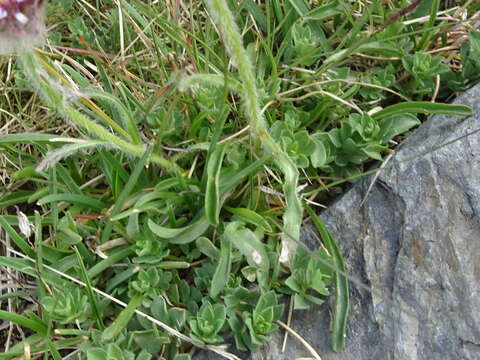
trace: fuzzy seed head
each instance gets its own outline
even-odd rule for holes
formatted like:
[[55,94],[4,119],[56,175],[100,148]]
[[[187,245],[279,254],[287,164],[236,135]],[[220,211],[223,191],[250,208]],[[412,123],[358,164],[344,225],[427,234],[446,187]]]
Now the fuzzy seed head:
[[44,0],[0,0],[0,54],[10,54],[17,53],[28,50],[42,42],[45,29],[44,24]]

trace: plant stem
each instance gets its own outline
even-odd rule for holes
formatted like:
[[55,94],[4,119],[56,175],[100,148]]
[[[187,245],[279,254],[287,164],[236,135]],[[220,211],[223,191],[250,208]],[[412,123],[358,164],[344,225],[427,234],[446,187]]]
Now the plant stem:
[[[53,82],[52,80],[40,65],[42,63],[34,52],[25,52],[20,57],[25,73],[43,97],[52,107],[89,133],[100,139],[108,142],[113,146],[126,153],[137,157],[141,157],[145,151],[144,145],[136,145],[128,142],[123,139],[118,137],[77,110],[70,104],[71,100],[67,99],[66,93],[74,91]],[[150,160],[168,170],[177,173],[181,173],[182,169],[172,162],[157,154],[152,154]]]
[[[285,232],[293,236],[296,241],[299,237],[303,210],[297,189],[299,174],[296,165],[270,135],[265,121],[260,109],[259,94],[256,85],[253,65],[243,45],[241,35],[230,10],[225,0],[208,0],[207,3],[211,14],[217,24],[221,27],[224,43],[238,71],[242,84],[242,90],[245,103],[245,112],[250,125],[250,132],[260,140],[265,151],[271,154],[276,164],[284,174],[284,182],[283,187],[287,205],[283,218]],[[282,235],[282,252],[280,258],[280,262],[287,263],[292,259],[297,245],[289,236]]]

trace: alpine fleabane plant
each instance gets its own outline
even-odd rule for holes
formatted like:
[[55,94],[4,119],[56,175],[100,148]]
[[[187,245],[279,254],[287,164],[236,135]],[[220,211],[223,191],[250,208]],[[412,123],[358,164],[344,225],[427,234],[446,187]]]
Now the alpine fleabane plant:
[[43,19],[44,9],[44,0],[0,0],[0,54],[8,54],[17,53],[31,48],[42,42],[45,28]]

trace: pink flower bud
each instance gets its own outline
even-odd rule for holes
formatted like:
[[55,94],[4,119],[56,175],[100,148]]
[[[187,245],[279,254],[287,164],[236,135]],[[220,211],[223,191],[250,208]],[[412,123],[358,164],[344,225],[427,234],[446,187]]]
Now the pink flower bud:
[[16,53],[27,50],[41,43],[44,33],[44,0],[0,0],[0,54],[9,54]]

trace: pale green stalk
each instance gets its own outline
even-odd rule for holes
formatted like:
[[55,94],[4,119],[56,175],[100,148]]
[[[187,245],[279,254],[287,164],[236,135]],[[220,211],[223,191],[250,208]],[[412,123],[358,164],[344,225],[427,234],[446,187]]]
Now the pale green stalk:
[[[259,94],[256,85],[253,65],[243,45],[240,32],[236,24],[232,13],[228,7],[226,0],[207,0],[208,7],[215,21],[221,28],[225,45],[238,71],[241,82],[246,114],[249,121],[251,133],[259,139],[264,149],[271,154],[276,164],[284,174],[284,183],[283,188],[287,202],[287,206],[283,217],[285,233],[290,234],[295,240],[299,239],[303,208],[297,191],[299,174],[296,165],[277,143],[273,139],[268,132],[268,128],[260,109]],[[282,239],[282,251],[280,259],[283,263],[288,263],[295,253],[296,242],[284,235]]]
[[[51,79],[48,75],[40,76],[46,72],[41,67],[36,54],[32,52],[25,52],[20,56],[25,72],[29,79],[48,103],[56,110],[82,128],[99,139],[106,141],[113,146],[126,153],[137,157],[141,157],[145,151],[144,145],[136,145],[128,142],[118,137],[93,121],[73,107],[67,99],[67,93],[74,90],[62,88]],[[152,154],[150,158],[151,161],[173,172],[182,172],[180,167],[157,154]]]

